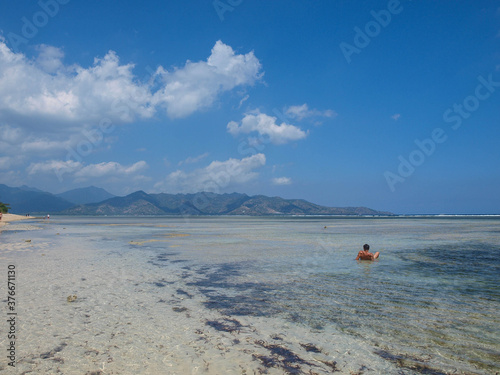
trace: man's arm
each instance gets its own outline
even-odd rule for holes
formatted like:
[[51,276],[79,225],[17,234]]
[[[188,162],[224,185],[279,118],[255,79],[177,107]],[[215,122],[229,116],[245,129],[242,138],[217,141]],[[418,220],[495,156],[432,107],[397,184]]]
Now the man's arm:
[[361,252],[362,251],[358,252],[357,258],[354,260],[359,260],[360,258]]

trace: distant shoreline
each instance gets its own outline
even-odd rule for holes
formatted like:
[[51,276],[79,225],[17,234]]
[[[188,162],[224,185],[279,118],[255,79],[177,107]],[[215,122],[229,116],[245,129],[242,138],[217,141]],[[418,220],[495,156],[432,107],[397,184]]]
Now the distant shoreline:
[[34,219],[36,218],[32,216],[27,216],[14,214],[10,214],[6,213],[8,214],[3,214],[0,223],[0,230],[10,222],[23,220]]
[[[140,218],[167,218],[165,217],[176,218],[182,217],[189,218],[212,218],[216,217],[227,218],[240,218],[244,217],[253,218],[322,218],[373,219],[389,219],[406,218],[410,219],[429,218],[449,218],[500,218],[500,214],[412,214],[372,215],[337,214],[269,214],[219,214],[188,214],[184,215],[178,214],[105,214],[63,213],[55,212],[50,214],[53,218],[62,217],[97,217],[101,218],[108,217],[120,218],[118,217],[129,218],[133,217]],[[41,219],[44,215],[33,216],[25,217],[24,215],[8,214],[4,214],[4,218],[9,215],[15,219],[5,220],[3,219],[0,223],[5,222],[29,219]]]

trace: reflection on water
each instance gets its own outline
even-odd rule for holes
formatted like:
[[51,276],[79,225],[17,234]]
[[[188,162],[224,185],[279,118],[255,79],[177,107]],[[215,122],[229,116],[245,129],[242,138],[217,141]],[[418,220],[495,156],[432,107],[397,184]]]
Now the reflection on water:
[[[51,282],[62,287],[73,279],[72,293],[79,293],[76,318],[68,325],[77,333],[72,346],[69,339],[55,357],[60,358],[84,338],[95,340],[92,347],[104,347],[105,338],[116,344],[99,353],[119,352],[108,365],[129,374],[126,364],[138,361],[137,353],[148,352],[150,360],[144,373],[155,373],[153,369],[167,362],[168,373],[196,373],[193,368],[212,373],[233,370],[240,374],[244,370],[297,373],[370,373],[441,374],[454,372],[486,374],[499,367],[500,359],[500,292],[497,285],[500,268],[500,220],[484,218],[389,218],[215,218],[144,218],[138,223],[137,218],[62,218],[52,221],[50,230],[36,234],[45,240],[53,232],[66,230],[54,247],[68,246],[68,240],[87,244],[75,259],[68,247],[45,265],[57,271]],[[355,258],[363,243],[369,243],[373,251],[381,251],[381,257],[375,262],[355,262]],[[121,346],[127,342],[133,344],[137,352],[125,355]],[[38,329],[40,337],[45,337],[48,328]],[[47,311],[64,312],[50,304]],[[34,266],[33,278],[43,278]],[[141,334],[139,325],[149,330]],[[169,327],[167,332],[153,327]],[[103,301],[114,301],[114,307]],[[98,319],[91,318],[98,312]]]

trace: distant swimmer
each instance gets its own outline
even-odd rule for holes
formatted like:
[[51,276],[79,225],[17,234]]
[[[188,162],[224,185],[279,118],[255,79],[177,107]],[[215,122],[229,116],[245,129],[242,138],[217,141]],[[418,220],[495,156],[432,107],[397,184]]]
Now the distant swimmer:
[[368,244],[364,244],[366,245],[363,245],[363,250],[359,252],[356,259],[354,260],[372,260],[372,261],[378,258],[380,254],[381,253],[377,252],[374,254],[369,252],[370,247]]

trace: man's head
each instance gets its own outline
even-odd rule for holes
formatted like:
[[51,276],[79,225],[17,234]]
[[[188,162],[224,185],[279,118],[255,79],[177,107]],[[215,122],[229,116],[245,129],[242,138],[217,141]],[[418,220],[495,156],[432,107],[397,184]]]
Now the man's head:
[[371,247],[367,244],[364,244],[363,246],[363,250],[368,251],[370,248]]

